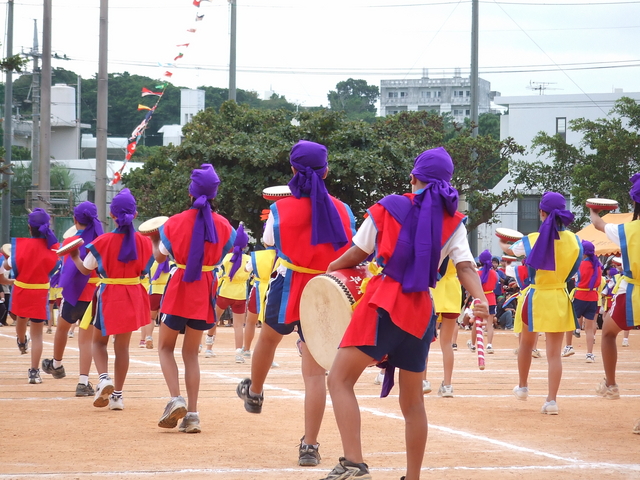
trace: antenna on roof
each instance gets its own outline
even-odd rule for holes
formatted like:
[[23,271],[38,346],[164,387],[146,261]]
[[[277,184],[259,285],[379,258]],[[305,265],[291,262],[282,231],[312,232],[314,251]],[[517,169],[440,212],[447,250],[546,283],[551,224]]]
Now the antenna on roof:
[[540,95],[544,95],[545,90],[561,90],[561,88],[548,87],[550,86],[548,85],[556,84],[556,82],[538,82],[530,81],[529,84],[530,85],[525,88],[532,90],[538,91]]

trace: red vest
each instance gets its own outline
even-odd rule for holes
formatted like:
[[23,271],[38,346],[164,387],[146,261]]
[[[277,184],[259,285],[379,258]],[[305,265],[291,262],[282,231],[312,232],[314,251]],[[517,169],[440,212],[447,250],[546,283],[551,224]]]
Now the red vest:
[[[602,270],[600,266],[594,273],[592,262],[587,259],[583,259],[580,265],[579,270],[578,279],[579,279],[574,296],[575,299],[586,301],[598,301],[598,292],[601,281]],[[589,286],[594,274],[597,276],[592,290],[589,290]]]
[[[482,284],[482,288],[489,303],[489,306],[497,306],[496,296],[494,290],[499,280],[498,274],[495,270],[491,269],[489,273],[488,278],[486,282]],[[482,268],[478,273],[481,278],[482,274]]]

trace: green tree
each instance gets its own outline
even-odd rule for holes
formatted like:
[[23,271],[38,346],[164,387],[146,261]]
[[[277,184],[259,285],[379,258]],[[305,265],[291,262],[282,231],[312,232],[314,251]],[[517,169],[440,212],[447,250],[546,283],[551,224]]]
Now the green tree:
[[336,85],[336,89],[329,92],[327,96],[328,98],[330,109],[334,111],[342,111],[346,113],[349,120],[363,120],[370,123],[375,121],[376,109],[375,105],[380,95],[378,86],[372,85],[368,85],[365,80],[355,79],[349,78],[348,80],[340,82]]

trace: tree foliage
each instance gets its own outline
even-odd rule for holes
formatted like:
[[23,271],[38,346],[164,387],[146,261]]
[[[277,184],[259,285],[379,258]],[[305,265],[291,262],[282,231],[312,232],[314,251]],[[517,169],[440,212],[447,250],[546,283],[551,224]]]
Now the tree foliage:
[[330,108],[333,111],[345,112],[348,120],[363,120],[371,123],[375,121],[376,109],[375,105],[380,95],[378,86],[372,85],[368,85],[365,80],[355,79],[349,78],[348,80],[340,82],[336,85],[336,89],[329,92],[327,96]]
[[[270,205],[260,194],[265,187],[285,184],[292,178],[288,160],[290,149],[300,139],[315,141],[328,146],[330,173],[325,181],[329,192],[349,204],[357,218],[361,219],[366,209],[385,195],[406,192],[409,188],[409,175],[415,157],[423,150],[442,145],[451,153],[457,168],[453,182],[460,192],[473,200],[478,209],[470,213],[470,227],[488,221],[498,207],[516,198],[515,187],[487,198],[489,191],[483,184],[483,175],[491,175],[498,163],[523,150],[510,139],[502,142],[488,136],[470,137],[470,130],[460,132],[454,139],[444,143],[445,127],[441,116],[427,112],[405,112],[382,119],[372,124],[346,119],[345,113],[328,110],[295,113],[285,110],[258,110],[226,101],[217,113],[214,109],[207,109],[196,116],[184,129],[185,139],[180,146],[162,149],[148,159],[144,166],[125,175],[123,181],[138,198],[138,208],[142,216],[170,215],[180,212],[188,206],[188,187],[190,171],[204,163],[212,163],[222,180],[216,201],[219,211],[236,225],[242,220],[254,232],[261,232],[260,212]],[[492,161],[496,152],[500,152],[498,161]]]

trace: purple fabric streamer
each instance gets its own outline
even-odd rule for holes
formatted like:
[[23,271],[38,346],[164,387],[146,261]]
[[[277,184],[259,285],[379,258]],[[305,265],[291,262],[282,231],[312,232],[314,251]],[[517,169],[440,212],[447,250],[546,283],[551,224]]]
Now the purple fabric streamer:
[[326,146],[305,140],[301,140],[291,148],[290,163],[296,171],[288,185],[294,197],[309,196],[311,201],[312,221],[311,244],[316,245],[326,243],[332,243],[334,250],[338,250],[348,243],[348,238],[338,211],[330,197],[325,185],[323,177],[328,167]]
[[168,258],[166,259],[160,263],[156,269],[153,276],[152,275],[151,281],[155,281],[159,278],[161,274],[165,273],[169,273],[170,269],[169,260]]
[[58,241],[54,233],[50,227],[50,216],[43,208],[35,208],[28,216],[28,225],[38,230],[38,235],[33,238],[45,238],[47,243],[47,248],[51,249]]
[[[449,184],[454,170],[452,158],[442,146],[422,153],[415,159],[414,168],[411,173],[418,180],[426,184],[425,188],[414,197],[412,206],[403,220],[396,248],[384,268],[384,273],[400,283],[405,293],[428,291],[429,287],[435,287],[437,280],[442,238],[444,211],[453,217],[458,207],[458,191]],[[403,210],[402,203],[406,203],[405,197],[392,195],[382,199],[379,203],[390,212]]]
[[630,182],[633,184],[631,189],[630,190],[630,195],[634,202],[640,203],[640,173],[637,173],[630,178]]
[[479,256],[479,261],[482,265],[481,277],[480,278],[482,284],[486,283],[489,277],[489,274],[492,269],[492,256],[490,250],[484,250]]
[[380,398],[384,398],[388,396],[395,384],[394,377],[395,379],[395,366],[391,364],[386,360],[377,364],[376,366],[384,370],[384,377],[381,388]]
[[597,269],[602,266],[598,258],[595,254],[595,247],[593,243],[586,240],[582,240],[583,252],[587,257],[592,265],[593,269],[593,275],[590,281],[589,285],[589,289],[593,289],[596,283],[596,280],[599,280],[599,276],[597,274]]
[[135,235],[135,230],[133,224],[133,220],[136,215],[136,200],[127,187],[118,193],[113,199],[110,208],[111,214],[115,217],[115,221],[118,227],[115,232],[124,234],[123,240],[118,257],[118,261],[125,263],[138,259]]
[[201,279],[204,259],[204,242],[218,243],[218,235],[213,221],[211,207],[208,200],[216,197],[220,180],[211,164],[202,164],[200,169],[193,169],[191,176],[191,183],[189,187],[189,193],[194,199],[192,208],[198,209],[193,228],[185,272],[184,281],[189,283]]
[[241,267],[243,255],[242,256],[243,249],[247,247],[248,241],[248,236],[244,229],[244,225],[241,223],[238,228],[236,233],[236,237],[234,242],[233,253],[230,261],[232,265],[229,275],[231,281],[239,269]]
[[556,269],[554,240],[560,239],[558,228],[558,220],[565,226],[569,225],[574,219],[574,215],[569,211],[565,209],[566,201],[563,195],[555,192],[546,192],[542,197],[539,208],[548,214],[547,218],[543,222],[539,230],[539,236],[533,248],[525,261],[525,264],[537,270],[554,270]]

